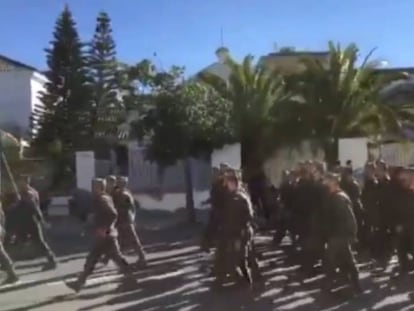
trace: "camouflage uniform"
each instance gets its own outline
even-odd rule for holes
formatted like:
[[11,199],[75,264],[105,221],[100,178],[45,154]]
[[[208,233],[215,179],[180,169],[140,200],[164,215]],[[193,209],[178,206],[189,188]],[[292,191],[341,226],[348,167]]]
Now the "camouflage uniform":
[[209,201],[211,205],[208,221],[202,240],[202,248],[207,251],[213,245],[213,241],[217,238],[217,232],[218,226],[220,222],[220,214],[223,209],[223,205],[226,193],[226,190],[223,184],[223,176],[215,176],[215,179],[213,180],[210,192],[210,197]]
[[129,190],[125,188],[120,186],[116,191],[118,191],[114,195],[114,202],[118,215],[116,226],[119,233],[119,242],[122,246],[123,243],[127,244],[131,244],[139,257],[139,261],[142,263],[145,263],[145,254],[141,243],[135,228],[135,222],[136,208],[134,199],[132,195]]
[[324,265],[327,277],[331,282],[335,277],[335,270],[339,267],[342,273],[346,274],[350,280],[353,286],[357,291],[361,291],[359,280],[358,271],[351,247],[356,240],[357,236],[357,225],[352,206],[352,202],[344,192],[328,193],[326,202],[327,222],[328,227],[327,234],[328,234],[327,247]]
[[[361,188],[357,181],[352,177],[352,172],[349,168],[345,168],[345,172],[343,177],[341,180],[341,188],[348,196],[351,200],[354,214],[355,215],[358,227],[358,241],[363,244],[366,244],[367,236],[366,224],[365,219],[365,214],[361,200]],[[347,176],[348,173],[351,176]]]
[[249,283],[252,283],[252,278],[249,266],[249,252],[251,252],[253,233],[253,229],[251,225],[253,218],[253,213],[250,201],[244,191],[239,190],[234,193],[228,193],[223,210],[219,227],[219,232],[220,238],[218,242],[215,258],[214,270],[217,278],[217,282],[222,283],[228,274],[236,275],[238,267],[242,272],[243,276],[247,279]]
[[[132,271],[127,261],[121,254],[118,242],[118,233],[116,228],[117,214],[112,198],[107,194],[102,193],[94,195],[94,203],[95,221],[94,225],[95,237],[95,242],[87,257],[84,267],[84,271],[80,275],[74,283],[66,283],[68,287],[78,292],[84,284],[88,276],[93,273],[94,269],[100,258],[104,255],[111,259],[120,269],[123,274],[131,278],[132,276]],[[95,182],[104,184],[104,181],[100,179],[96,179]]]
[[56,267],[56,259],[54,254],[45,240],[44,237],[42,226],[45,223],[43,217],[39,204],[37,193],[29,188],[22,191],[20,200],[16,208],[19,220],[17,226],[17,234],[19,238],[24,239],[30,235],[31,239],[46,257],[48,262],[44,269],[52,269]]

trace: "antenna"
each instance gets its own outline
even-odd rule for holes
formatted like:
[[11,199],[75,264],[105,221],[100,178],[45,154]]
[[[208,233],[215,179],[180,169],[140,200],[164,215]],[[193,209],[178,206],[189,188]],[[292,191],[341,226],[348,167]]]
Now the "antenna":
[[220,30],[220,39],[221,47],[225,46],[224,45],[223,32],[223,27],[221,27]]
[[158,60],[159,66],[159,67],[161,70],[162,71],[164,70],[163,65],[163,64],[160,58],[158,57],[157,52],[153,52],[153,55],[154,61]]

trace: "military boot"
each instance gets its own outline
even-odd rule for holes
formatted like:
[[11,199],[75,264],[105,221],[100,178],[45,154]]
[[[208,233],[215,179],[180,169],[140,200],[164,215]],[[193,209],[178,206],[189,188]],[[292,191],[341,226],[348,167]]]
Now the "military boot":
[[86,281],[86,275],[83,271],[76,281],[71,281],[65,282],[65,285],[69,288],[71,289],[76,293],[80,292],[81,289],[84,285]]

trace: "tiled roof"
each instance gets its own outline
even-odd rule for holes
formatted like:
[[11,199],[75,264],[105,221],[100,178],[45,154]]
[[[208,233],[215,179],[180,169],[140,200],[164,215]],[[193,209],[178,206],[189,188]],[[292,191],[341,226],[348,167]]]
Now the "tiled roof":
[[5,63],[9,63],[14,66],[26,69],[32,71],[38,71],[36,68],[18,61],[15,60],[0,54],[0,61],[7,62]]

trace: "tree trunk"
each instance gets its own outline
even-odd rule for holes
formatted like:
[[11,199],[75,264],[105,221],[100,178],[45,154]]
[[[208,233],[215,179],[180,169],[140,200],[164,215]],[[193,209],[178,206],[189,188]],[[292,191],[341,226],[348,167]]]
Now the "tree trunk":
[[259,148],[255,142],[246,140],[241,142],[241,166],[243,173],[243,181],[246,182],[253,176],[255,176],[263,171],[263,161],[258,153]]
[[194,203],[193,186],[192,171],[191,158],[186,158],[184,159],[183,164],[185,180],[186,196],[186,207],[188,215],[188,219],[191,223],[195,223],[196,221],[195,205]]
[[325,160],[328,165],[329,168],[333,167],[335,164],[339,159],[339,153],[338,149],[339,139],[336,137],[329,140],[324,143]]

